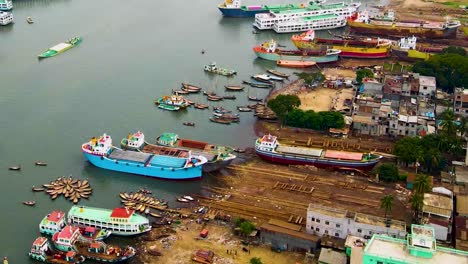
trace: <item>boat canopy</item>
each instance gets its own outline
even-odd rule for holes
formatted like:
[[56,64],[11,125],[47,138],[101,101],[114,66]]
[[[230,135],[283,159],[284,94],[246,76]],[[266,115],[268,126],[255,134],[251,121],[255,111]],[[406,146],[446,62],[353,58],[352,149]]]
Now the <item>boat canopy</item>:
[[58,44],[50,48],[50,50],[53,50],[58,52],[63,50],[71,46],[70,44],[66,43],[62,43]]
[[278,146],[276,150],[278,152],[296,154],[300,155],[309,156],[319,157],[321,156],[323,151],[322,149],[308,148],[299,147],[283,146]]
[[337,159],[346,160],[354,160],[361,161],[363,157],[363,153],[347,152],[341,151],[327,150],[325,153],[325,158]]

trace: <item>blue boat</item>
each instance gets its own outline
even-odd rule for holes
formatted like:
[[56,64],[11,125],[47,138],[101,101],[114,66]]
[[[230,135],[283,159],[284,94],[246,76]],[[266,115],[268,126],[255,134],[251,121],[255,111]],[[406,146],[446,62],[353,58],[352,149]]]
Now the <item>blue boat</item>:
[[304,4],[297,4],[275,5],[268,6],[266,5],[262,5],[242,6],[240,0],[227,0],[223,3],[218,5],[218,8],[225,17],[255,17],[256,14],[263,13],[267,13],[271,11],[280,11],[284,10],[305,8],[308,5]]
[[176,148],[157,146],[153,145],[145,146],[144,152],[128,150],[125,150],[112,146],[112,140],[109,135],[105,134],[98,138],[93,137],[89,142],[82,144],[82,152],[84,156],[89,162],[98,167],[105,169],[135,174],[152,177],[177,180],[202,178],[202,165],[206,163],[207,159],[202,156],[192,155],[191,151]]

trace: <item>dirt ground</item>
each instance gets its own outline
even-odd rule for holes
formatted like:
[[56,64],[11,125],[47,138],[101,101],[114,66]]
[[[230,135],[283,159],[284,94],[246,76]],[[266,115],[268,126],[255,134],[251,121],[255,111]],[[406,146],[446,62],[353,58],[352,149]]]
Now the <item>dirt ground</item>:
[[[180,226],[175,229],[177,233],[166,238],[155,241],[141,243],[140,247],[144,249],[155,249],[162,253],[162,256],[154,256],[147,254],[142,254],[140,260],[141,262],[150,264],[155,263],[166,263],[177,264],[196,263],[190,260],[196,251],[200,249],[212,250],[215,254],[216,261],[212,264],[221,264],[248,263],[252,257],[259,257],[265,263],[287,264],[296,263],[301,263],[304,259],[304,255],[299,253],[285,252],[278,253],[271,251],[267,246],[255,246],[245,247],[250,249],[250,253],[242,250],[244,246],[240,243],[240,239],[233,236],[230,229],[228,227],[215,224],[198,224],[189,220],[185,220]],[[199,234],[202,229],[207,229],[209,232],[207,239],[200,239]],[[227,253],[227,249],[231,251],[231,254]]]
[[305,90],[302,92],[297,94],[301,101],[300,109],[305,110],[313,110],[317,112],[322,111],[328,111],[331,109],[333,96],[334,98],[337,94],[337,90],[325,88],[319,88],[314,90]]

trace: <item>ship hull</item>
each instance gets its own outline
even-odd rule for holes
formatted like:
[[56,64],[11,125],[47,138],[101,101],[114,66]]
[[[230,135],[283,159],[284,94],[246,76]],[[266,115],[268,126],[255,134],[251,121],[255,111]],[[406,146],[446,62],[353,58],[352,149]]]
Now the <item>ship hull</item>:
[[117,160],[112,160],[106,157],[95,155],[90,154],[86,152],[83,152],[84,157],[92,164],[97,167],[110,170],[140,175],[145,176],[158,178],[175,180],[196,179],[202,177],[202,166],[197,166],[185,168],[170,168],[146,166],[144,165],[146,164],[133,161]]
[[261,13],[266,13],[270,11],[268,10],[261,10],[263,9],[257,10],[245,10],[238,8],[228,8],[220,6],[218,6],[218,8],[224,17],[255,17],[255,15]]
[[[390,56],[390,47],[355,47],[339,45],[332,45],[332,48],[335,49],[341,50],[340,57],[355,58],[364,58],[373,59],[382,58],[386,58]],[[313,42],[298,40],[292,40],[294,44],[298,49],[307,51],[309,50],[313,51],[318,49],[316,44]]]
[[313,61],[317,63],[332,63],[337,61],[338,59],[338,54],[329,55],[321,56],[312,56],[290,55],[281,55],[277,53],[270,53],[259,50],[260,48],[254,47],[254,51],[259,58],[272,61],[284,60],[295,61]]
[[289,154],[284,154],[272,152],[263,151],[256,148],[256,154],[262,159],[269,162],[282,164],[287,165],[305,165],[314,166],[319,168],[350,169],[355,169],[365,171],[369,171],[373,169],[380,159],[364,162],[356,162],[345,160],[338,160],[326,159],[318,157],[307,157],[301,156],[301,157]]
[[212,162],[208,162],[202,165],[202,171],[206,173],[217,171],[229,165],[230,165],[233,160],[234,159],[230,159],[228,160],[216,161]]
[[348,26],[350,27],[350,31],[353,32],[363,34],[381,35],[399,37],[405,36],[409,36],[413,35],[422,38],[427,38],[431,39],[438,38],[455,38],[456,36],[457,28],[434,29],[430,29],[419,27],[393,27],[390,25],[378,25],[368,24],[361,22],[356,22],[352,20],[348,20]]

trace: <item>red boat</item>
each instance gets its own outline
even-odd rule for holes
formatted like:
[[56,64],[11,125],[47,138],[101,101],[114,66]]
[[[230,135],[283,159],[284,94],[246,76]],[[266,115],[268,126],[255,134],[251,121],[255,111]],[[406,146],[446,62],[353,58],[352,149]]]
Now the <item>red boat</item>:
[[290,68],[307,68],[316,65],[316,62],[312,61],[302,61],[284,60],[278,60],[277,63],[278,66]]

